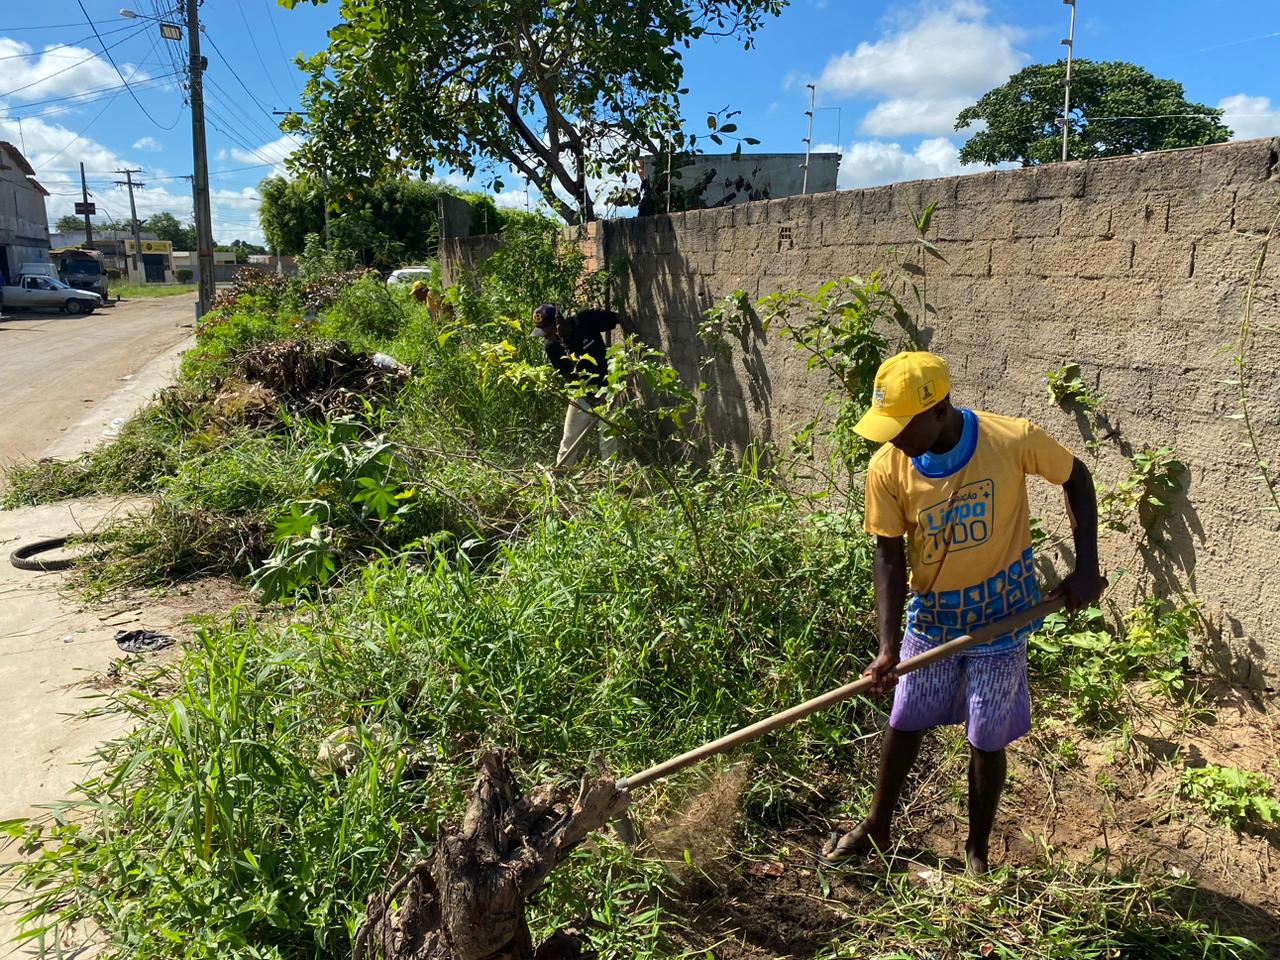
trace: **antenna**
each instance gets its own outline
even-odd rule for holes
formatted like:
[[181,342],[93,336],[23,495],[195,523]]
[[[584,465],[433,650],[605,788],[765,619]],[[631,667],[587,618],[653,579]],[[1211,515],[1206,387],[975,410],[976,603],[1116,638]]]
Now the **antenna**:
[[807,190],[812,142],[813,123],[816,92],[816,84],[810,83],[806,85],[810,92],[810,101],[809,110],[805,112],[808,119],[808,135],[804,138],[805,148],[805,160],[803,165],[804,173],[802,189],[802,194],[807,194]]
[[1071,70],[1073,57],[1074,31],[1076,16],[1076,0],[1062,0],[1063,3],[1071,7],[1069,38],[1061,40],[1061,45],[1067,46],[1067,58],[1064,88],[1064,108],[1062,117],[1059,122],[1063,125],[1062,161],[1066,161],[1068,157]]

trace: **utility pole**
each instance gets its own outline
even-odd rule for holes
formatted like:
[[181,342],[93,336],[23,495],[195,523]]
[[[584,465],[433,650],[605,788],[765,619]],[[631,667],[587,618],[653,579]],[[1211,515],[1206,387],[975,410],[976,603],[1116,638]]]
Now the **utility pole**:
[[1073,56],[1074,30],[1076,17],[1076,0],[1063,0],[1063,3],[1071,7],[1069,37],[1060,42],[1067,47],[1067,58],[1064,91],[1064,107],[1062,120],[1063,132],[1062,161],[1068,160],[1068,150],[1071,72]]
[[322,176],[323,198],[324,236],[326,249],[330,248],[331,241],[330,218],[330,214],[328,205],[329,189],[329,180],[327,166],[326,162],[322,167],[321,172]]
[[80,168],[82,183],[82,199],[85,211],[84,217],[85,235],[85,246],[89,248],[93,241],[91,221],[88,211],[88,194],[84,163],[80,162]]
[[134,188],[142,188],[146,185],[142,183],[135,183],[132,179],[133,173],[140,173],[141,169],[125,169],[114,171],[127,177],[125,182],[116,181],[115,186],[128,186],[131,215],[131,224],[134,243],[134,250],[132,259],[133,265],[130,278],[132,282],[145,283],[145,273],[141,271],[140,265],[141,245],[141,225],[137,218],[134,194]]
[[186,0],[188,46],[189,50],[189,89],[192,125],[194,210],[197,242],[198,290],[197,317],[201,317],[211,309],[215,294],[213,238],[212,234],[202,76],[206,63],[200,52],[199,33],[198,0]]
[[809,109],[806,113],[808,120],[808,133],[804,139],[805,147],[805,156],[802,194],[807,194],[811,151],[813,126],[816,98],[816,85],[811,83],[806,85],[810,91],[810,102]]

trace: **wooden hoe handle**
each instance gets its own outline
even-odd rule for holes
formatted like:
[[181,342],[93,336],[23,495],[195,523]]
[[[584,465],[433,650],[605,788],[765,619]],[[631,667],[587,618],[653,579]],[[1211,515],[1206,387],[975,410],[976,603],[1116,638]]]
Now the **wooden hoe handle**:
[[[618,789],[632,790],[664,778],[709,757],[758,738],[770,732],[800,720],[822,709],[848,699],[869,689],[874,677],[864,676],[852,682],[724,736],[631,776],[619,779],[616,784]],[[899,663],[893,672],[898,677],[914,671],[973,646],[986,642],[1060,609],[1063,605],[1063,599],[1051,599],[977,629],[972,633],[944,643]]]

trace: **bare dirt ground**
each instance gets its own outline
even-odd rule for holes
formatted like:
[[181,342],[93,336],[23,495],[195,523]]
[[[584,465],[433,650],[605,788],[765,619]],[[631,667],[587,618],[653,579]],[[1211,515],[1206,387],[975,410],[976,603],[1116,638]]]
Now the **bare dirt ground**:
[[[1206,709],[1190,726],[1169,706],[1168,716],[1158,707],[1137,715],[1131,735],[1091,737],[1055,721],[1046,721],[1011,749],[1010,778],[992,840],[992,866],[1024,866],[1051,858],[1113,871],[1129,864],[1148,874],[1171,873],[1188,879],[1199,915],[1217,920],[1223,932],[1250,937],[1270,955],[1280,957],[1280,828],[1237,831],[1215,823],[1176,794],[1177,776],[1183,766],[1235,766],[1280,779],[1280,715],[1274,700],[1243,691],[1222,690],[1202,704]],[[768,960],[811,957],[827,949],[854,918],[879,907],[885,889],[875,881],[886,868],[872,859],[863,871],[835,872],[820,869],[815,853],[825,837],[822,819],[803,815],[770,841],[768,857],[742,859],[736,854],[741,838],[725,834],[723,811],[712,816],[709,830],[702,812],[687,844],[695,864],[707,872],[683,891],[692,914],[687,946],[698,951],[713,949],[718,960]],[[897,824],[900,847],[891,869],[921,883],[938,883],[963,870],[966,750],[960,734],[950,730],[935,736],[920,764]],[[1080,758],[1070,763],[1059,761],[1054,745],[1063,735],[1071,738]],[[698,840],[705,832],[716,837],[710,847]],[[728,804],[736,806],[737,796],[729,790]],[[666,850],[660,859],[679,860]]]
[[[91,407],[126,387],[125,398],[139,394],[138,388],[120,378],[136,375],[148,362],[167,353],[191,336],[194,319],[192,298],[183,296],[124,302],[83,317],[43,312],[5,313],[0,322],[0,471],[14,461],[46,455],[51,445],[84,420]],[[107,423],[121,414],[117,406],[101,412]]]

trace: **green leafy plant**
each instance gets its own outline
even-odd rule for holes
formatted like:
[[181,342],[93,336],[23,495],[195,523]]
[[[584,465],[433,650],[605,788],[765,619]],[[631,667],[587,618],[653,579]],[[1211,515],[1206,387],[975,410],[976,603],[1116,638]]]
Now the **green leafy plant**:
[[1099,499],[1099,515],[1102,527],[1128,533],[1135,514],[1141,531],[1149,535],[1170,514],[1175,499],[1182,489],[1182,477],[1186,471],[1186,465],[1175,457],[1173,447],[1164,447],[1153,449],[1145,447],[1130,458],[1131,471]]
[[1102,729],[1115,728],[1124,722],[1131,699],[1129,682],[1146,679],[1160,695],[1184,697],[1191,692],[1191,648],[1201,629],[1196,600],[1174,605],[1152,598],[1125,614],[1123,631],[1110,630],[1099,607],[1090,607],[1071,615],[1060,612],[1049,615],[1029,643],[1030,662],[1037,675],[1061,687],[1063,705],[1074,722]]
[[1255,325],[1274,333],[1274,327],[1262,327],[1254,322],[1257,284],[1267,258],[1269,247],[1280,225],[1280,201],[1278,201],[1276,215],[1259,244],[1258,252],[1250,273],[1236,342],[1232,351],[1231,360],[1236,369],[1236,377],[1225,382],[1236,387],[1239,412],[1228,415],[1228,419],[1240,421],[1244,428],[1257,473],[1253,479],[1264,487],[1271,502],[1265,509],[1280,514],[1280,482],[1274,474],[1274,459],[1265,453],[1255,424],[1249,391],[1247,365],[1251,338],[1255,335]]
[[891,254],[901,257],[897,270],[905,292],[910,291],[917,310],[914,318],[909,317],[900,302],[896,303],[897,311],[895,316],[907,331],[914,349],[923,349],[919,339],[920,331],[938,311],[928,300],[928,261],[933,258],[945,264],[946,259],[936,245],[926,238],[937,204],[932,201],[917,213],[914,209],[909,210],[909,219],[915,234],[906,250],[891,249]]
[[1183,769],[1179,780],[1178,795],[1197,804],[1213,819],[1237,829],[1250,824],[1270,827],[1280,822],[1280,803],[1272,797],[1272,782],[1262,774],[1231,767],[1210,766]]
[[[766,334],[775,325],[808,356],[808,369],[825,369],[839,386],[840,391],[827,397],[838,410],[829,431],[834,454],[850,472],[860,469],[870,457],[871,447],[851,429],[867,408],[875,375],[889,345],[877,328],[877,322],[896,315],[900,307],[894,294],[882,284],[879,272],[866,279],[854,276],[826,283],[812,294],[792,290],[761,298],[757,307]],[[801,431],[812,435],[822,414]]]
[[1084,382],[1080,365],[1073,361],[1067,361],[1057,368],[1046,372],[1044,378],[1048,393],[1052,401],[1065,409],[1077,409],[1083,413],[1089,424],[1089,435],[1086,439],[1086,448],[1096,451],[1100,442],[1098,437],[1101,412],[1107,398],[1097,393]]

